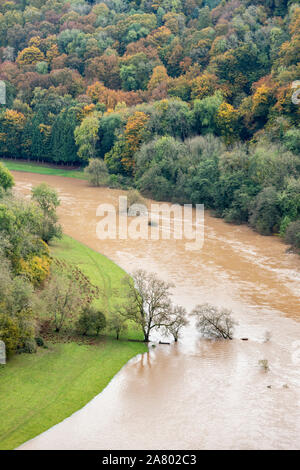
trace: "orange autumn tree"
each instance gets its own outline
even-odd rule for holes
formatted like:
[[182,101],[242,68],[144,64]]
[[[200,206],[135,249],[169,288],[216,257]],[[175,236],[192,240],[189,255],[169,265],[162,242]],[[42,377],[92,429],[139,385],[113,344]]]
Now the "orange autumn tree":
[[158,49],[158,50],[166,45],[169,41],[171,36],[172,36],[172,31],[171,33],[170,29],[165,26],[161,26],[155,30],[150,33],[145,39],[145,43]]
[[131,116],[130,116],[127,122],[124,133],[125,141],[125,152],[121,160],[122,163],[128,172],[133,171],[134,166],[134,162],[133,157],[135,153],[140,147],[146,136],[147,132],[147,125],[149,118],[144,112],[137,111]]
[[87,89],[87,94],[91,99],[95,103],[99,102],[105,104],[107,110],[114,110],[118,103],[126,103],[127,106],[133,106],[141,102],[141,99],[137,93],[133,91],[127,92],[120,90],[116,90],[110,89],[104,86],[102,82],[97,81],[91,85]]
[[271,87],[264,83],[257,87],[255,92],[252,98],[252,112],[256,118],[262,118],[267,119],[270,108],[275,102],[274,88]]
[[168,74],[166,68],[162,65],[161,65],[154,67],[152,75],[148,83],[147,87],[150,92],[154,90],[156,88],[163,82],[167,83],[169,79]]
[[147,137],[148,132],[147,130],[147,126],[149,118],[144,112],[137,111],[128,118],[123,134],[119,138],[112,149],[105,155],[105,161],[110,172],[113,173],[120,173],[131,177],[134,173],[135,162],[134,161],[134,155],[139,149]]
[[191,88],[192,89],[191,94],[191,98],[194,99],[202,99],[208,96],[212,96],[215,92],[218,87],[216,85],[217,81],[217,77],[216,76],[212,74],[207,73],[201,75],[197,77],[192,81]]
[[229,144],[235,141],[239,136],[240,122],[239,124],[240,119],[240,115],[238,110],[237,110],[231,105],[225,102],[220,106],[217,116],[217,124],[220,134],[223,136],[226,143]]
[[125,135],[126,141],[129,147],[131,152],[134,153],[139,149],[140,145],[143,140],[145,133],[146,125],[149,119],[149,117],[144,112],[136,111],[133,115],[129,117],[125,129]]

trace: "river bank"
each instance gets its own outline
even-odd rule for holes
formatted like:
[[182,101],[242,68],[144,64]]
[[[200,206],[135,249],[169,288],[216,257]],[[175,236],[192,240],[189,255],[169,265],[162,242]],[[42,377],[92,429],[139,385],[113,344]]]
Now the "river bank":
[[[226,344],[200,340],[192,324],[185,330],[179,346],[159,346],[139,359],[134,359],[117,374],[106,389],[84,408],[70,418],[27,444],[22,448],[117,448],[121,449],[136,448],[300,448],[300,378],[297,351],[300,334],[299,282],[300,278],[299,256],[286,252],[286,246],[274,237],[262,237],[245,226],[233,226],[205,214],[205,239],[203,249],[198,252],[185,251],[185,240],[98,240],[95,229],[99,220],[95,212],[100,203],[118,204],[118,197],[125,192],[103,188],[91,188],[83,181],[60,177],[14,173],[18,191],[28,195],[31,186],[44,181],[58,189],[62,202],[59,213],[65,232],[99,252],[103,253],[128,272],[140,267],[157,273],[164,279],[175,283],[174,301],[190,310],[198,303],[208,302],[231,309],[238,323],[234,340]],[[262,359],[268,359],[271,369],[266,373],[260,369],[257,362]],[[267,329],[273,334],[271,340],[265,344],[264,339]],[[248,342],[240,341],[245,336],[249,338]]]

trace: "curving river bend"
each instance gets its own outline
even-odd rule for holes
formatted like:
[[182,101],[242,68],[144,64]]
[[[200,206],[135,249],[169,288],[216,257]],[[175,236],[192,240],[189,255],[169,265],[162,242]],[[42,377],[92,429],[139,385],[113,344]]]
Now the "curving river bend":
[[[62,202],[59,213],[65,233],[109,257],[128,272],[140,267],[158,273],[160,277],[176,284],[173,300],[190,310],[198,303],[207,302],[232,309],[238,324],[233,342],[212,342],[200,339],[191,324],[185,331],[179,345],[161,346],[133,359],[117,374],[104,391],[74,415],[22,446],[25,449],[300,449],[300,257],[286,253],[286,246],[275,238],[262,237],[244,226],[233,226],[205,214],[205,240],[203,249],[198,252],[185,251],[185,241],[175,240],[145,241],[98,240],[96,233],[96,207],[103,202],[117,204],[121,191],[89,187],[85,181],[60,177],[14,172],[17,190],[28,195],[31,186],[44,181],[58,189]],[[270,370],[267,374],[257,366],[260,359],[269,359]],[[270,342],[263,342],[266,330],[272,331]],[[249,338],[248,342],[240,341],[245,336]]]

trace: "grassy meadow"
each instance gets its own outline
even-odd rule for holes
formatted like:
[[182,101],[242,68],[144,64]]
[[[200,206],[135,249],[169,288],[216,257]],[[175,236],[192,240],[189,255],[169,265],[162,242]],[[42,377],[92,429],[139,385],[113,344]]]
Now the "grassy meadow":
[[[102,391],[113,377],[129,359],[147,350],[147,346],[143,343],[126,341],[127,337],[134,339],[142,339],[142,335],[135,328],[130,328],[127,334],[118,341],[108,335],[103,335],[98,338],[91,337],[91,345],[80,341],[47,343],[48,349],[39,348],[37,354],[23,354],[13,356],[5,366],[0,366],[0,450],[17,448],[16,447],[58,423],[82,407],[96,395]],[[118,295],[124,271],[106,257],[92,250],[69,237],[65,236],[51,247],[54,256],[79,266],[85,274],[89,276],[93,283],[99,286],[103,294],[97,304],[105,310],[108,316],[111,303]]]
[[82,169],[69,169],[65,167],[53,166],[47,166],[47,164],[36,163],[16,160],[8,159],[0,159],[10,171],[20,171],[34,173],[49,175],[61,176],[82,179],[87,179],[86,175]]

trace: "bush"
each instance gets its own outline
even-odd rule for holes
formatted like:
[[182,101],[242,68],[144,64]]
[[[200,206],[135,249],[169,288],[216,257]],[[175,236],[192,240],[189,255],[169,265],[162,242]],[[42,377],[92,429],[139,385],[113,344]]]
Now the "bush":
[[286,230],[284,239],[286,243],[291,245],[292,247],[298,251],[300,251],[300,219],[296,221],[289,224]]
[[14,181],[13,177],[7,168],[0,162],[0,188],[3,188],[4,191],[6,191],[14,186]]
[[283,141],[287,149],[295,153],[300,153],[300,129],[295,128],[291,128],[285,133]]
[[43,256],[39,257],[35,256],[28,260],[20,259],[20,273],[26,276],[33,285],[37,287],[44,283],[45,280],[49,277],[50,273],[50,265],[51,261],[48,256]]
[[99,159],[90,159],[89,161],[89,165],[85,168],[85,172],[91,185],[99,187],[100,186],[104,186],[108,184],[108,170],[106,164],[103,160]]
[[43,338],[40,337],[36,337],[35,340],[37,346],[40,347],[44,347],[45,345]]
[[280,213],[278,197],[276,189],[272,187],[269,187],[262,190],[253,201],[251,209],[251,213],[249,221],[251,226],[261,234],[264,235],[270,235],[279,229],[280,219]]
[[92,307],[86,307],[82,312],[77,322],[77,328],[79,332],[84,336],[90,332],[95,332],[98,336],[101,330],[105,329],[106,325],[106,318],[104,314],[100,311]]
[[36,352],[36,344],[34,338],[34,326],[32,322],[30,313],[22,311],[17,316],[12,316],[5,314],[0,313],[0,339],[5,342],[7,354],[10,355],[16,352],[32,353]]
[[37,349],[37,345],[35,341],[36,340],[30,339],[24,341],[23,347],[22,347],[17,351],[20,353],[24,353],[31,354],[35,353]]
[[132,185],[132,181],[129,177],[119,174],[110,174],[108,180],[108,185],[110,188],[119,189],[123,189],[125,190]]
[[14,353],[17,349],[18,345],[20,344],[21,334],[20,328],[17,319],[9,316],[0,312],[0,339],[5,342],[7,355]]
[[288,227],[291,222],[291,220],[289,216],[284,216],[282,220],[281,221],[280,228],[279,232],[281,237],[284,237],[286,232],[287,227]]

